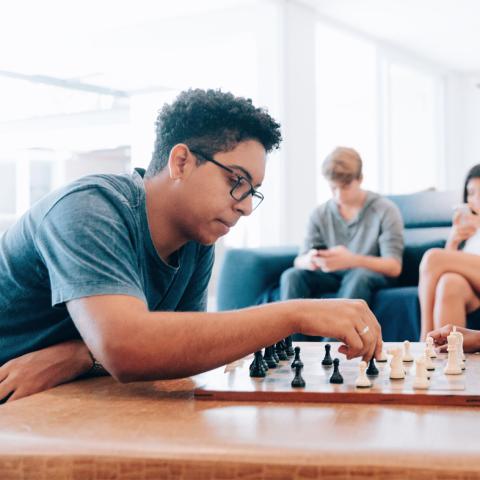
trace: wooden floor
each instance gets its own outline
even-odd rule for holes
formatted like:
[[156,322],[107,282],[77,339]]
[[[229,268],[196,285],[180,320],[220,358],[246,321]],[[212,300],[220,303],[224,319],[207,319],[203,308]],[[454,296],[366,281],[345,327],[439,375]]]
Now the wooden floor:
[[35,479],[130,479],[141,480],[162,478],[185,479],[260,479],[264,480],[313,479],[449,479],[480,479],[480,411],[478,407],[458,407],[358,404],[196,401],[193,395],[197,379],[120,385],[110,378],[98,378],[68,384],[0,407],[0,480]]

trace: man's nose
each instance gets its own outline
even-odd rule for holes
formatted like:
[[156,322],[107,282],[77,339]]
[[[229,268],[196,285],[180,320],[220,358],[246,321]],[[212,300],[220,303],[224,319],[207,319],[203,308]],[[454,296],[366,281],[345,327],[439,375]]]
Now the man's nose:
[[253,199],[251,195],[248,195],[247,197],[240,201],[236,202],[235,206],[237,211],[239,211],[243,216],[247,216],[251,214],[253,210]]

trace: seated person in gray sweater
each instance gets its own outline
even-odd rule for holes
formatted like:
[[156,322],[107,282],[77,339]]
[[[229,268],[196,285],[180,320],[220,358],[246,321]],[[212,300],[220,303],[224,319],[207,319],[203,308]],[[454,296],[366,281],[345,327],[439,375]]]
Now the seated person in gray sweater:
[[325,203],[315,208],[310,217],[307,234],[303,248],[294,261],[294,266],[283,273],[280,282],[281,300],[297,298],[318,298],[325,294],[336,294],[338,298],[364,299],[369,305],[374,291],[387,286],[401,273],[403,246],[403,222],[398,208],[389,200],[375,193],[362,189],[362,161],[356,150],[339,146],[325,160],[322,166],[322,173],[329,183],[333,197]]

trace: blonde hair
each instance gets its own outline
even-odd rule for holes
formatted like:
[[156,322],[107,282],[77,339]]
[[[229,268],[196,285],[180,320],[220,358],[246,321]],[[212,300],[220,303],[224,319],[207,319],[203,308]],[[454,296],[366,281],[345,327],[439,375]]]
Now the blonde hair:
[[362,176],[362,161],[360,156],[357,151],[351,148],[343,147],[337,147],[326,157],[322,165],[322,174],[328,181],[341,183],[341,184],[346,185],[350,184],[353,180],[359,180]]

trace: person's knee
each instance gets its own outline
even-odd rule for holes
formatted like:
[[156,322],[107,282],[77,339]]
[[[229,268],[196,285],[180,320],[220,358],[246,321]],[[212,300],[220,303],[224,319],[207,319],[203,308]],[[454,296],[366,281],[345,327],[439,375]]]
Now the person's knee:
[[456,273],[449,272],[442,274],[437,285],[437,295],[443,298],[463,298],[470,288],[468,283],[466,279],[462,276]]
[[293,267],[286,269],[281,275],[280,280],[280,288],[283,290],[287,290],[293,286],[297,286],[303,284],[304,284],[307,271]]
[[420,275],[428,275],[434,272],[439,268],[441,263],[444,256],[444,250],[439,248],[433,248],[425,252],[420,263]]

